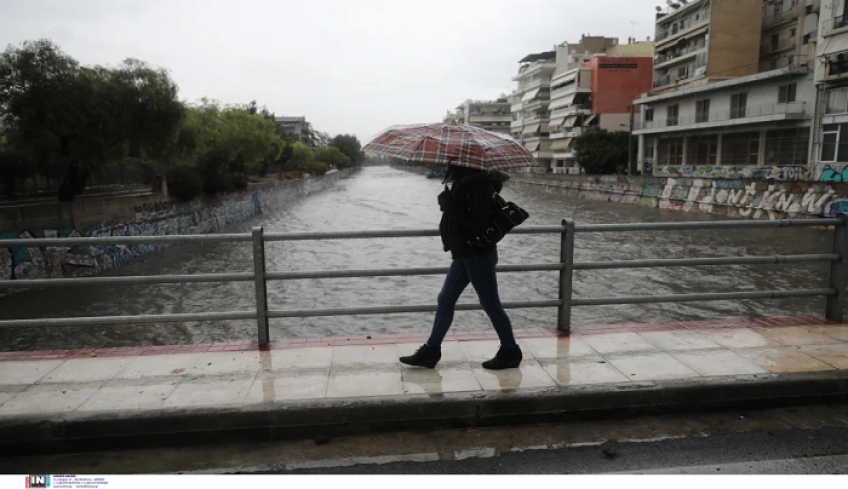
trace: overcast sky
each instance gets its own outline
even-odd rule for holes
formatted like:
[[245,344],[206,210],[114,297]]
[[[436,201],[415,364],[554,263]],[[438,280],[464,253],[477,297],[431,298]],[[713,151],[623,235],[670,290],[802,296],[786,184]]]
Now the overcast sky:
[[0,42],[3,46],[48,37],[83,64],[115,65],[129,56],[168,69],[180,88],[180,98],[191,102],[205,96],[226,103],[246,103],[254,99],[278,115],[305,115],[315,128],[330,134],[355,133],[364,143],[377,132],[393,124],[440,121],[446,111],[466,99],[492,98],[512,90],[518,61],[527,54],[549,50],[562,41],[577,42],[582,34],[603,35],[625,39],[633,35],[642,41],[652,35],[655,9],[660,0],[153,0],[0,0]]

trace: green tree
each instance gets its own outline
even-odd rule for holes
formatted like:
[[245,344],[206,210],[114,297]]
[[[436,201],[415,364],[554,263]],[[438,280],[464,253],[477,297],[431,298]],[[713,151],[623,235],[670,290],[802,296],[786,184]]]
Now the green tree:
[[286,164],[285,169],[289,171],[304,171],[307,163],[314,160],[314,155],[312,150],[307,146],[300,142],[296,142],[290,145],[291,149],[291,156]]
[[338,167],[342,167],[349,158],[337,148],[333,146],[328,146],[326,147],[319,148],[314,151],[314,160],[320,162],[326,163],[328,165]]
[[356,136],[344,134],[345,135],[338,135],[331,140],[330,144],[340,150],[349,159],[342,167],[355,166],[359,166],[363,164],[365,160],[365,155],[361,150],[362,145]]
[[73,200],[83,191],[92,172],[128,156],[157,156],[177,129],[183,114],[181,105],[176,98],[177,88],[165,71],[154,69],[136,60],[128,60],[114,69],[99,67],[83,67],[49,40],[23,42],[21,47],[9,46],[0,56],[0,118],[8,144],[34,161],[45,162],[63,175],[58,198],[63,201]]
[[575,140],[575,160],[584,170],[588,174],[611,174],[625,172],[627,163],[629,135],[627,132],[610,132],[604,129],[594,127],[587,130]]

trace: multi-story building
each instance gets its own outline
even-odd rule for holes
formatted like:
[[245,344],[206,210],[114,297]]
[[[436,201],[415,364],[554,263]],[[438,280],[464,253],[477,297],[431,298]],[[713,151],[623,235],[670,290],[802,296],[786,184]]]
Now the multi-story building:
[[761,166],[806,167],[810,156],[811,127],[816,105],[816,93],[810,60],[818,29],[810,27],[817,21],[817,0],[808,0],[808,5],[799,0],[696,0],[657,14],[653,93],[635,101],[642,109],[640,126],[635,134],[639,136],[639,167],[647,174],[676,175],[751,175]]
[[477,101],[467,100],[456,108],[455,112],[449,112],[445,120],[447,122],[454,121],[458,123],[482,128],[491,131],[506,134],[510,134],[512,118],[510,111],[510,104],[505,94],[496,100],[490,101]]
[[283,116],[277,116],[275,119],[276,124],[295,136],[301,142],[311,147],[315,147],[315,141],[314,132],[311,123],[308,122],[304,116],[291,117]]
[[581,169],[574,159],[573,141],[589,127],[596,126],[612,131],[630,130],[630,110],[633,99],[650,90],[652,82],[652,57],[616,57],[602,55],[574,68],[570,63],[559,69],[552,80],[550,136],[553,156],[552,171],[556,173],[580,173]]
[[654,73],[654,93],[658,94],[705,83],[710,80],[725,79],[757,73],[761,36],[762,0],[696,0],[686,3],[674,3],[678,7],[657,13],[656,20]]
[[549,115],[548,106],[550,102],[550,86],[551,78],[556,68],[556,51],[551,51],[528,55],[520,61],[519,74],[511,79],[517,83],[517,88],[509,98],[511,114],[512,114],[511,133],[515,138],[520,140],[531,153],[540,165],[535,171],[546,171],[550,168],[552,154],[550,149],[549,128]]
[[848,163],[848,0],[821,0],[820,11],[820,38],[816,60],[816,79],[819,96],[819,116],[816,121],[815,128],[813,156],[814,166],[814,176],[821,180],[844,182],[848,181],[848,172],[844,171]]
[[[576,172],[573,162],[569,164],[572,154],[569,141],[579,133],[581,127],[600,123],[599,113],[593,111],[593,90],[599,82],[593,81],[593,74],[599,70],[616,70],[613,65],[623,65],[620,60],[591,64],[598,57],[651,57],[653,52],[653,43],[628,39],[628,44],[620,44],[617,38],[584,35],[578,43],[563,42],[552,51],[529,55],[520,61],[519,74],[512,79],[517,83],[517,90],[510,96],[511,110],[513,115],[512,134],[523,142],[540,164],[536,171]],[[629,101],[621,104],[625,113],[630,100],[650,87],[650,74],[647,73],[648,87],[643,87],[639,90],[625,90]],[[614,76],[606,79],[599,76],[598,80],[613,80]],[[630,84],[625,82],[619,85],[619,89]],[[611,98],[619,95],[605,92]],[[620,75],[628,69],[618,69]]]

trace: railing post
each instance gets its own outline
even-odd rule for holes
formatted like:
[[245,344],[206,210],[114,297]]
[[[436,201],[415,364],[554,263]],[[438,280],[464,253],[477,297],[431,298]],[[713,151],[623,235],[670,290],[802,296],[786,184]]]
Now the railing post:
[[829,282],[829,287],[837,291],[836,295],[827,298],[826,318],[837,321],[842,322],[844,314],[844,309],[846,301],[846,287],[848,287],[848,214],[843,213],[838,216],[841,222],[835,226],[833,249],[834,254],[838,254],[840,259],[831,263]]
[[267,314],[267,299],[265,265],[265,251],[264,244],[263,227],[257,226],[252,229],[252,236],[254,267],[254,273],[257,317],[258,333],[258,341],[260,346],[267,346],[269,343],[269,324]]
[[564,229],[561,235],[561,251],[560,262],[564,267],[560,270],[559,283],[559,299],[563,303],[559,306],[557,326],[559,331],[571,333],[571,309],[574,259],[573,255],[574,247],[575,223],[573,219],[563,219],[562,223]]

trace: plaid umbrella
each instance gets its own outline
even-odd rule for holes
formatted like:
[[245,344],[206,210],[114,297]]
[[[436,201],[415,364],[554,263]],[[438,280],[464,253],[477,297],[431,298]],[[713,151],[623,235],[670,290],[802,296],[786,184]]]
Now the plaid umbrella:
[[432,124],[404,125],[390,127],[363,147],[362,151],[383,156],[399,158],[407,161],[438,165],[455,165],[491,171],[507,170],[513,168],[534,167],[539,165],[528,150],[519,142],[509,136],[496,133],[472,126],[449,123]]

